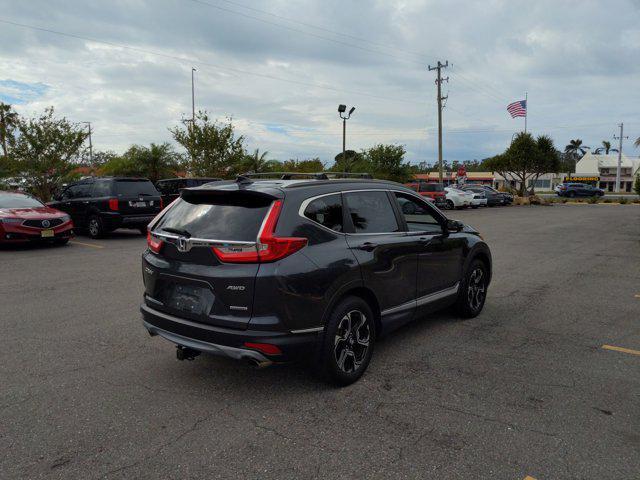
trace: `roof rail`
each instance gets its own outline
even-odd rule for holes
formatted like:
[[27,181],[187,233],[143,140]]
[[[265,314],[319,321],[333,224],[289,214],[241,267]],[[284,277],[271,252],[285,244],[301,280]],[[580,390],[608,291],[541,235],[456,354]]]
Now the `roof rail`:
[[306,172],[264,172],[260,173],[246,173],[242,175],[248,179],[255,178],[270,178],[284,180],[290,180],[296,178],[309,178],[321,180],[325,180],[329,178],[322,172],[318,173]]
[[257,179],[271,178],[283,180],[289,180],[297,178],[309,178],[319,180],[325,180],[343,178],[354,178],[373,179],[372,175],[369,173],[353,173],[325,171],[326,172],[278,172],[246,173],[242,175],[243,178],[250,179],[256,178]]

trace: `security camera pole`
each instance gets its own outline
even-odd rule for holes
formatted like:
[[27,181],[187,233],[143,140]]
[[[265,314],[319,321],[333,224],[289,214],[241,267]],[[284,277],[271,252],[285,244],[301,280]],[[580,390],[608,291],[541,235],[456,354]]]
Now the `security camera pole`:
[[355,107],[351,107],[351,108],[346,116],[342,116],[346,110],[346,105],[340,104],[338,108],[339,115],[343,120],[343,146],[342,150],[343,156],[343,172],[346,172],[346,122],[350,117],[355,110]]

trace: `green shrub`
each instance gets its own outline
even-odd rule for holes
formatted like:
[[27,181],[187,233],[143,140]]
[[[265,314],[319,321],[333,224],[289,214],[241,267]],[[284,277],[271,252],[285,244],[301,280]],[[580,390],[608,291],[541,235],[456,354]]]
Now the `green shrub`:
[[613,202],[612,199],[608,198],[605,198],[603,201],[603,203],[611,203]]
[[597,196],[591,196],[593,197],[589,197],[587,201],[590,204],[597,204],[599,199],[598,198]]
[[626,197],[622,197],[619,199],[619,203],[622,204],[626,204],[628,203],[628,199]]

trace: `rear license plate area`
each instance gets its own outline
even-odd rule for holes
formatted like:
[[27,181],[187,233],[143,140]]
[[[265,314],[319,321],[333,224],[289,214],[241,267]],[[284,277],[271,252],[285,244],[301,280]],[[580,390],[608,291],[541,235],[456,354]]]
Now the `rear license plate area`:
[[147,202],[143,201],[130,201],[129,204],[132,207],[138,208],[142,208],[147,206]]
[[165,303],[166,306],[175,310],[193,315],[201,315],[205,314],[205,302],[203,301],[209,291],[201,287],[177,283],[172,283],[169,286]]

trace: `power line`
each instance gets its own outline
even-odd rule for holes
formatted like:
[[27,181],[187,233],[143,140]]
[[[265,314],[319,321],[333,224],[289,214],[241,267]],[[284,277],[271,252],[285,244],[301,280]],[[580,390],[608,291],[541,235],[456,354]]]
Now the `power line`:
[[[311,24],[292,19],[263,10],[251,7],[227,0],[220,1],[276,18],[301,25],[309,28],[313,28],[333,34],[346,36],[368,44],[399,52],[416,56],[416,59],[401,58],[396,55],[377,49],[372,49],[335,39],[267,20],[256,16],[250,15],[202,0],[189,0],[191,2],[229,13],[234,14],[270,25],[275,26],[304,35],[335,43],[344,46],[382,55],[399,60],[419,65],[426,63],[424,54],[420,54],[412,52],[407,52],[399,49],[358,37]],[[505,99],[498,96],[489,89],[478,84],[478,80],[473,81],[460,74],[461,79],[468,87],[483,95],[492,97],[496,101],[503,102]],[[491,87],[494,91],[499,91]]]
[[224,70],[232,71],[238,73],[299,85],[312,87],[326,90],[397,102],[415,104],[416,100],[403,99],[371,94],[359,91],[341,89],[326,85],[324,85],[265,74],[245,70],[220,64],[202,61],[194,57],[184,57],[145,49],[125,44],[102,40],[84,36],[31,25],[0,19],[0,23],[62,36],[111,46],[137,52],[178,61],[181,63],[203,66]]

